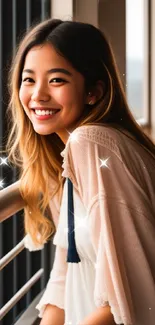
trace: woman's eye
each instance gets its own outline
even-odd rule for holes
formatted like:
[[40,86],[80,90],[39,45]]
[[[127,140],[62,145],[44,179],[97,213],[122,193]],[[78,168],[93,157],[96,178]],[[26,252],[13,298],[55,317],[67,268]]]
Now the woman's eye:
[[31,78],[29,77],[27,77],[25,78],[21,81],[26,82],[30,82],[30,83],[35,81]]
[[54,78],[50,80],[50,83],[62,83],[67,82],[63,79],[59,78]]

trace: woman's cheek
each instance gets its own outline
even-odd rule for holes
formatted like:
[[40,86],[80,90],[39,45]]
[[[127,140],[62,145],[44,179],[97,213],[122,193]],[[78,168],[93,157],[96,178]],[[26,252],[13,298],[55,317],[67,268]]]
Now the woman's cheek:
[[28,93],[27,93],[21,88],[19,92],[19,99],[24,111],[25,111],[26,115],[30,118],[30,112],[28,108],[29,98]]
[[69,104],[73,102],[75,96],[74,95],[74,89],[72,89],[69,87],[61,87],[52,92],[52,96],[54,100],[58,103],[63,106],[67,104]]
[[23,107],[25,105],[25,101],[26,97],[25,90],[24,92],[23,87],[21,87],[19,93],[19,98],[22,105]]

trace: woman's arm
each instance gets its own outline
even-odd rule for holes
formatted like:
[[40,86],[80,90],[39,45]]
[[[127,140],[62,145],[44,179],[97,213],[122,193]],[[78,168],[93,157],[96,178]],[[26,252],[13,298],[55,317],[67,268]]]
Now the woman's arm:
[[45,309],[43,319],[41,321],[40,325],[64,325],[65,320],[65,316],[64,309],[62,309],[56,306],[48,304]]
[[83,320],[79,325],[116,325],[116,322],[115,324],[114,319],[109,306],[105,306],[105,307],[98,308],[98,309]]
[[16,182],[0,191],[0,222],[4,221],[6,219],[22,209],[23,209],[26,204],[21,195],[19,189],[20,180]]

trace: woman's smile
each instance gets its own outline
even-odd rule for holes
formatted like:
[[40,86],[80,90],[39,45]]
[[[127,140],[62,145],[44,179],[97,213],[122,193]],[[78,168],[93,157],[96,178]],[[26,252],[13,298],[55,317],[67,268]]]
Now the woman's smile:
[[34,114],[35,118],[37,118],[39,120],[47,120],[52,118],[53,119],[60,111],[60,109],[46,108],[48,109],[42,108],[34,108],[36,109],[32,109],[32,114]]

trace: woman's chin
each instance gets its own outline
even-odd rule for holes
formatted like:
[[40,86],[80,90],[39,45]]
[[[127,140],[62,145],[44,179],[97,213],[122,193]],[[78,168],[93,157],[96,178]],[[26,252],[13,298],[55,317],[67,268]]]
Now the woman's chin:
[[53,133],[56,132],[51,129],[45,128],[40,128],[32,126],[34,127],[34,130],[37,134],[42,135],[48,135]]

